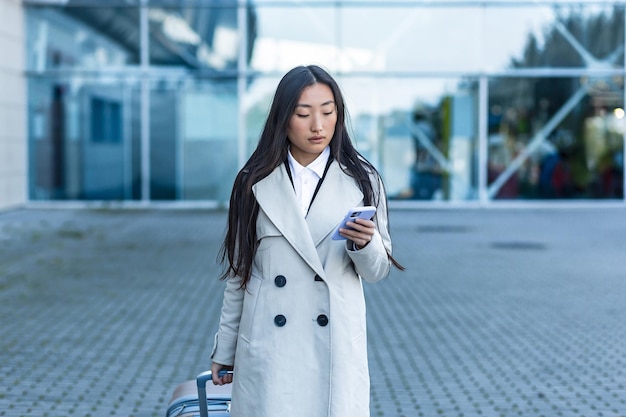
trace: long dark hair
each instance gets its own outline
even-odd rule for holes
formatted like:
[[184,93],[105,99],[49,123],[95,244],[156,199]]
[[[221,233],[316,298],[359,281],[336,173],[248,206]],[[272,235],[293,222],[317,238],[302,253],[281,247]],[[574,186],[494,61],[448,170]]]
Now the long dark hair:
[[[241,281],[240,288],[245,288],[251,276],[253,259],[257,248],[256,225],[259,207],[252,191],[253,185],[263,179],[287,159],[288,145],[287,129],[301,94],[304,89],[318,83],[328,86],[333,94],[337,112],[336,126],[330,145],[331,157],[338,162],[343,171],[355,179],[364,196],[364,204],[377,206],[380,198],[386,198],[381,189],[373,190],[371,176],[380,179],[378,172],[353,146],[346,127],[346,112],[343,96],[337,83],[327,72],[317,65],[295,67],[284,75],[277,87],[272,104],[256,149],[235,178],[230,200],[227,231],[218,259],[226,267],[220,279],[239,277]],[[391,262],[400,269],[405,269],[390,256]]]

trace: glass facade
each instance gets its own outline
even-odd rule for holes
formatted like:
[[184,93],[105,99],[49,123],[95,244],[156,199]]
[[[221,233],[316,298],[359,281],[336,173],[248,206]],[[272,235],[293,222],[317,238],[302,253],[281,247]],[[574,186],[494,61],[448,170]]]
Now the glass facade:
[[175,201],[226,203],[234,176],[255,147],[277,83],[284,73],[296,65],[319,64],[336,76],[347,100],[353,138],[359,150],[382,172],[390,200],[414,204],[490,205],[503,201],[624,201],[625,1],[437,1],[329,1],[143,0],[131,1],[69,0],[62,2],[26,0],[29,157],[29,199],[33,200]]

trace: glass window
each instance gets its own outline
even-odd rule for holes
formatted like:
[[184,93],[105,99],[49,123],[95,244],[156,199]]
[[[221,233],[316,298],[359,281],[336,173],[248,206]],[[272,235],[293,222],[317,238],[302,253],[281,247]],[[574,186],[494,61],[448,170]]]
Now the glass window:
[[29,80],[29,143],[30,197],[34,199],[126,200],[139,198],[139,141],[137,87],[132,80],[109,80],[72,77],[68,78],[33,78]]
[[67,7],[65,8],[30,8],[26,15],[27,27],[27,70],[41,72],[48,70],[87,69],[101,69],[107,67],[120,67],[139,63],[139,28],[138,9],[130,7]]
[[137,6],[141,4],[141,0],[23,0],[23,3],[30,6],[50,6],[48,5],[78,7],[82,6],[97,7],[95,6],[106,7],[111,7],[128,6],[132,5]]
[[[286,71],[298,65],[319,64],[337,77],[350,111],[351,131],[357,148],[382,171],[390,198],[412,200],[477,201],[479,173],[486,173],[489,199],[624,199],[624,6],[622,2],[416,1],[343,0],[325,1],[148,0],[69,0],[58,4],[43,0],[27,0],[26,4],[26,51],[29,110],[30,195],[32,199],[141,199],[141,158],[148,156],[150,198],[156,200],[198,200],[227,201],[243,154],[247,158],[256,147],[277,84]],[[487,166],[478,167],[478,102],[487,103]],[[138,72],[141,54],[140,7],[144,7],[148,17],[149,73]],[[148,107],[149,154],[141,154],[142,103]],[[240,73],[240,34],[247,33],[247,50],[244,73]],[[478,74],[491,74],[486,97],[478,97]],[[242,7],[246,8],[247,28],[239,27]],[[239,77],[247,77],[244,95],[240,96]]]
[[256,148],[272,103],[273,96],[280,80],[280,77],[261,77],[250,78],[243,101],[246,120],[246,158],[248,158]]
[[543,5],[531,5],[524,7],[485,7],[485,57],[486,69],[495,70],[507,68],[544,67],[578,67],[585,68],[602,66],[606,68],[624,67],[624,7],[620,5],[561,5],[557,6]]
[[624,126],[623,77],[598,77],[594,78],[496,78],[491,80],[489,88],[489,133],[488,172],[490,197],[497,199],[600,199],[623,198],[623,144]]
[[251,69],[255,71],[283,73],[297,65],[308,64],[315,64],[323,66],[333,71],[338,69],[342,51],[338,47],[337,33],[336,8],[311,5],[300,5],[296,4],[291,7],[256,7],[256,36],[251,44]]
[[389,197],[394,199],[463,201],[477,198],[477,88],[475,80],[451,79],[341,77],[340,83],[344,92],[351,119],[353,136],[359,151],[377,166],[384,178]]
[[238,169],[237,153],[238,145],[238,112],[237,81],[232,80],[189,80],[185,82],[153,81],[151,89],[150,104],[150,149],[150,190],[151,198],[157,200],[205,200],[228,201],[233,182]]
[[[477,133],[476,87],[474,81],[457,79],[381,78],[344,77],[337,77],[344,96],[350,119],[349,128],[356,148],[379,169],[384,178],[388,194],[391,198],[414,200],[469,200],[477,198],[477,167],[476,163]],[[245,99],[248,146],[248,155],[254,150],[270,107],[272,98],[279,79],[275,77],[262,77],[250,82]]]
[[344,7],[340,9],[340,21],[338,25],[341,43],[340,68],[344,71],[438,71],[442,70],[459,71],[474,71],[481,68],[482,7],[396,7]]
[[91,140],[94,142],[105,143],[103,142],[116,143],[122,142],[122,103],[118,100],[106,99],[108,98],[93,97],[91,100],[91,111],[90,115],[91,133]]
[[166,66],[219,71],[235,71],[237,67],[239,44],[237,24],[237,10],[235,2],[231,2],[230,7],[198,7],[181,5],[177,7],[150,7],[148,11],[148,17],[150,29],[150,61],[152,65]]

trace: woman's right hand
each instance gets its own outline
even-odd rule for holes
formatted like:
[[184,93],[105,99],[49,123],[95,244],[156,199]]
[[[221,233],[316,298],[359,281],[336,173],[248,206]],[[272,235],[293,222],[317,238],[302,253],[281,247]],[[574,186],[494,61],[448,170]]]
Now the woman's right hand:
[[212,380],[214,385],[222,385],[232,383],[233,376],[232,373],[227,373],[220,377],[220,371],[232,371],[234,366],[228,366],[213,362],[211,366]]

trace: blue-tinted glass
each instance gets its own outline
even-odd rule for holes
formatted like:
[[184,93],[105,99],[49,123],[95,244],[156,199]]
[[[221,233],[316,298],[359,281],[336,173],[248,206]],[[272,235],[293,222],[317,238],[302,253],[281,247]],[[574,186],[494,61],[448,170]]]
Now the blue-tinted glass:
[[203,200],[228,201],[232,184],[238,168],[237,152],[238,146],[238,103],[236,81],[218,79],[193,82],[187,84],[155,83],[151,90],[150,181],[152,198],[164,200]]
[[39,72],[50,70],[119,68],[139,63],[139,28],[138,9],[130,7],[66,7],[64,8],[29,8],[27,14],[27,33],[26,64],[28,70]]

